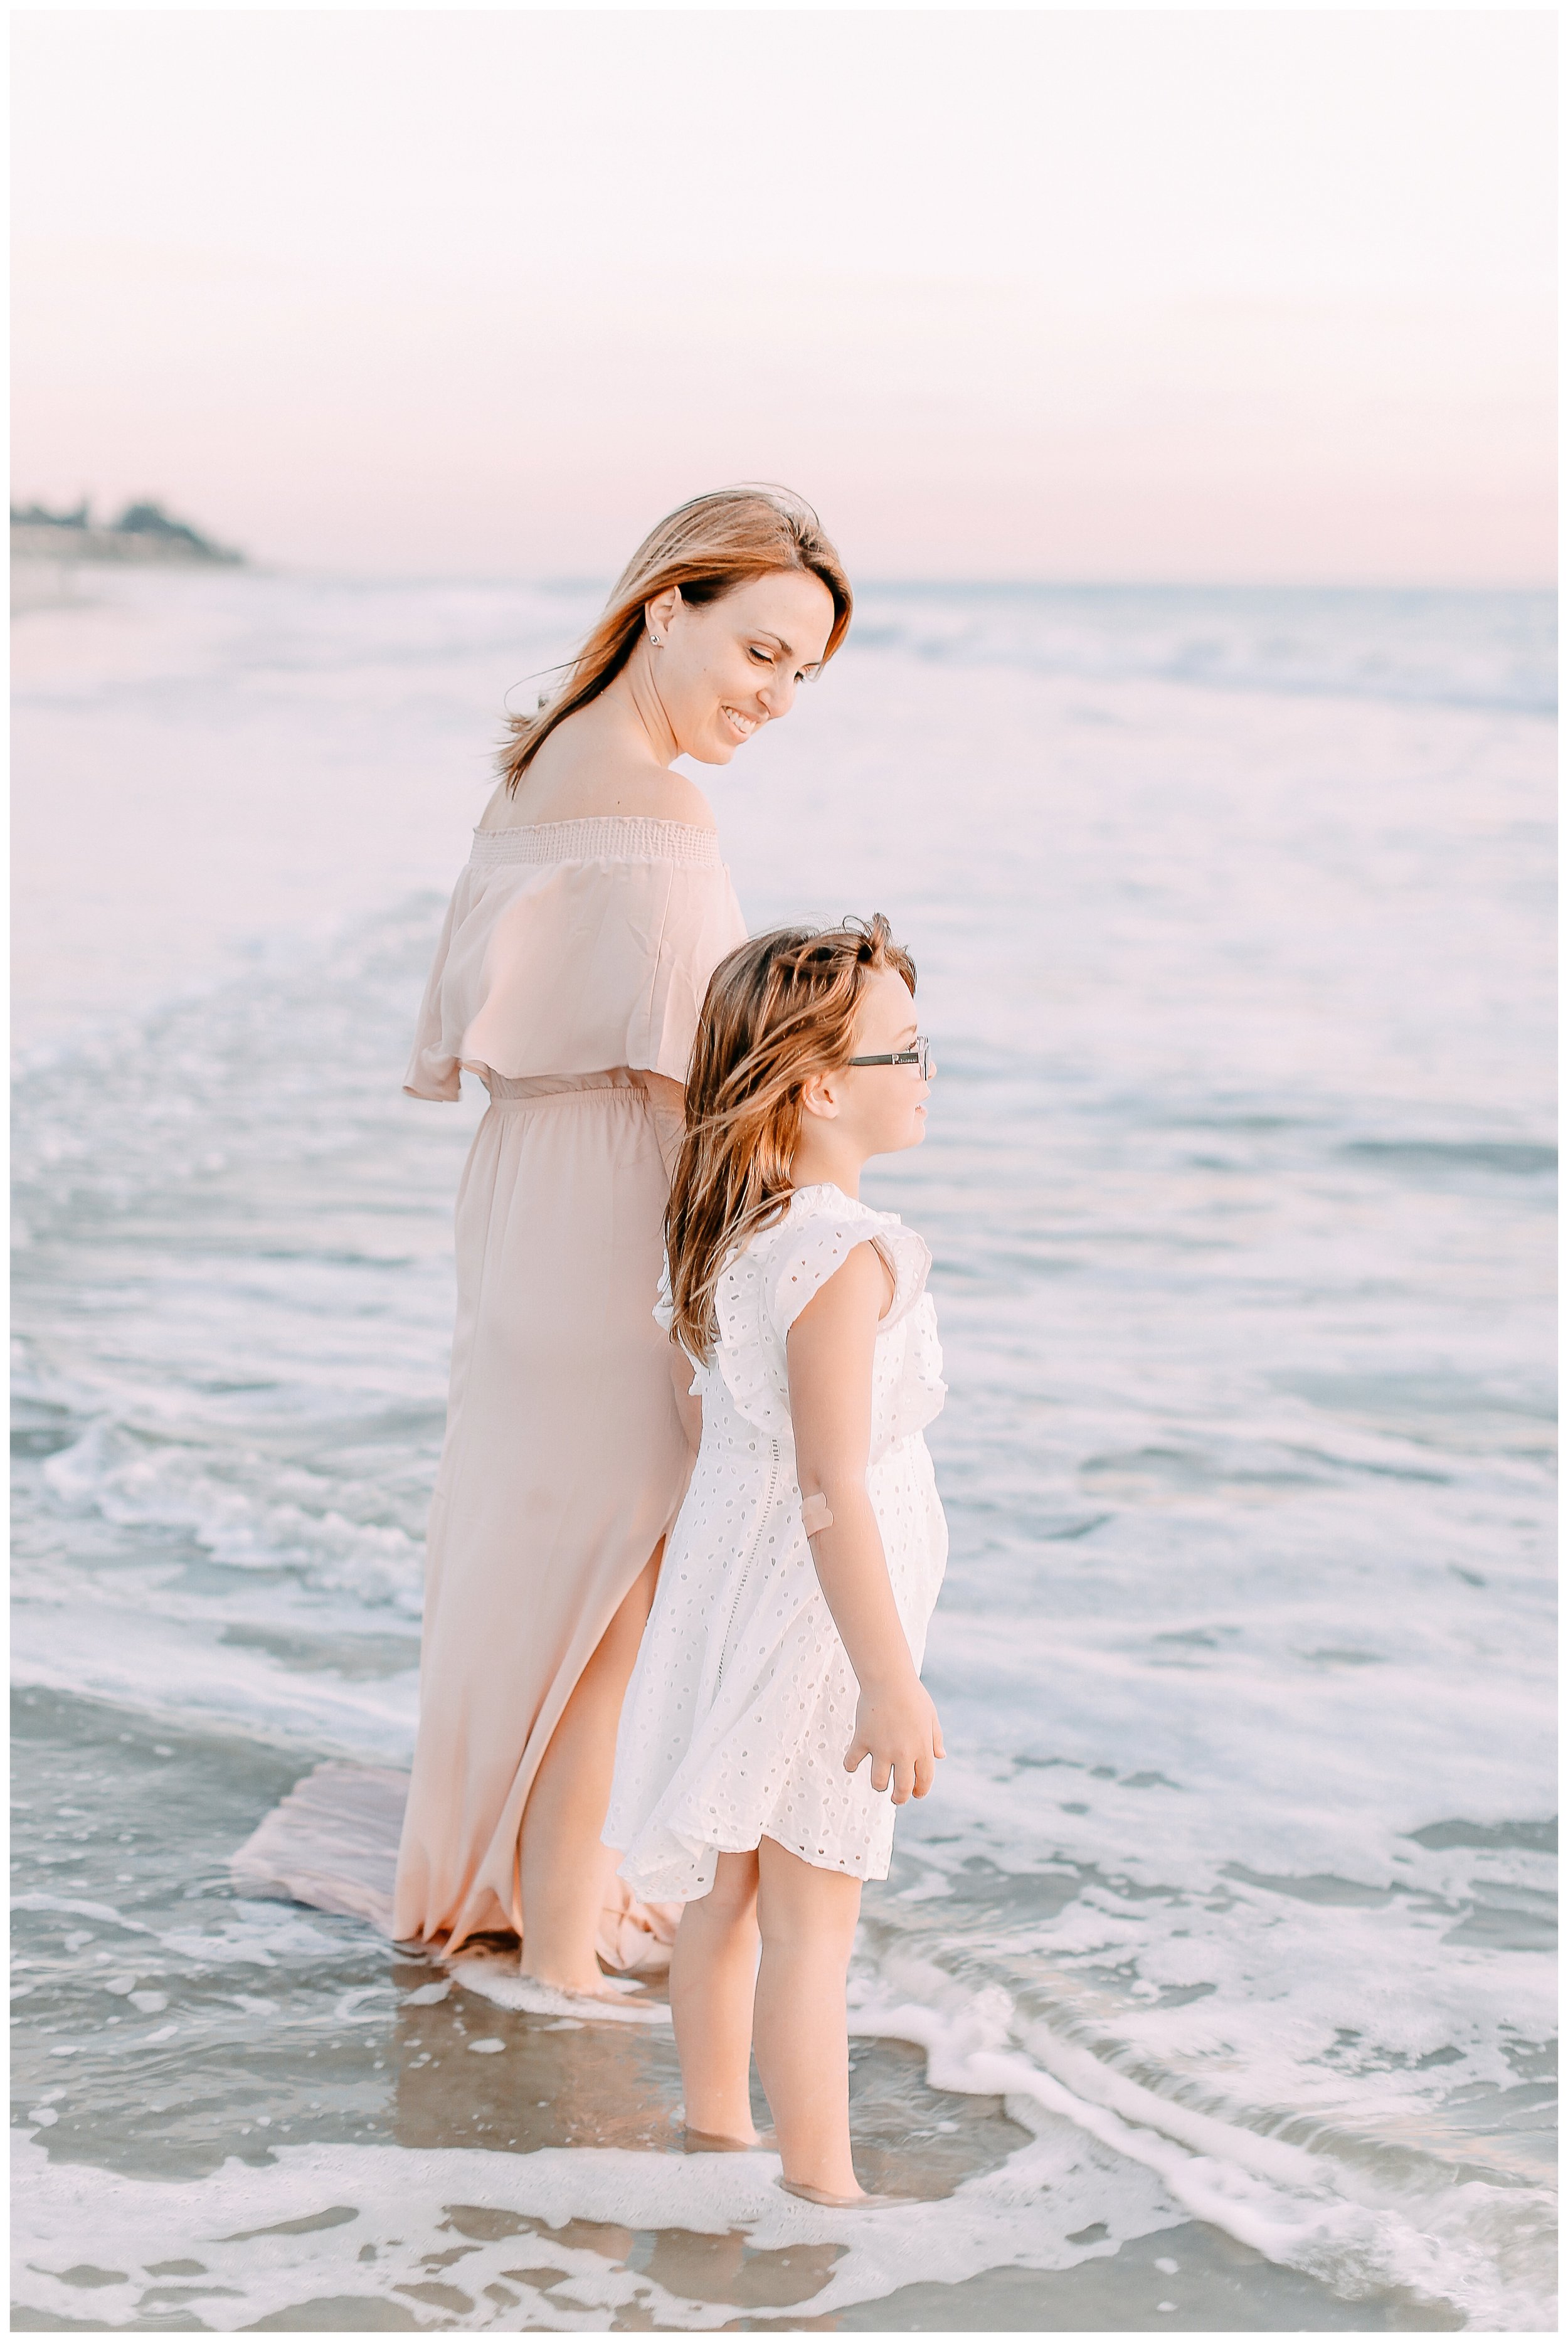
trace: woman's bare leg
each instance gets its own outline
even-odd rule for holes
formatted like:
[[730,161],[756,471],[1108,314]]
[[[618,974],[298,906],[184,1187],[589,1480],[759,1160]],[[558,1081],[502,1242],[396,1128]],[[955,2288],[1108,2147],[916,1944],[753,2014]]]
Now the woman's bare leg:
[[844,1874],[814,1867],[764,1837],[759,1848],[758,1915],[763,1949],[755,1992],[754,2040],[758,2069],[776,2128],[785,2178],[834,2195],[854,2197],[862,2193],[851,2158],[848,2109],[846,1977],[860,1907],[860,1881]]
[[539,1767],[524,1808],[520,1844],[520,1891],[525,1927],[521,1972],[558,1988],[595,1994],[604,1989],[594,1945],[612,1855],[601,1841],[612,1782],[615,1738],[624,1699],[652,1603],[664,1547],[662,1541],[614,1616],[574,1687]]
[[676,1935],[670,1972],[670,1997],[689,2128],[747,2143],[754,2138],[749,2089],[754,1997],[756,1984],[758,1856],[749,1853],[720,1853],[714,1885],[707,1896],[685,1905]]

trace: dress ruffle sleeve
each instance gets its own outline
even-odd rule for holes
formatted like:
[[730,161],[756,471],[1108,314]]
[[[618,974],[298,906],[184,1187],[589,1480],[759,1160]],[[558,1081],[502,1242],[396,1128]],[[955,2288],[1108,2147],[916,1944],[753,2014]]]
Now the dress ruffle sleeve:
[[793,1428],[788,1407],[787,1366],[782,1341],[768,1338],[770,1329],[766,1301],[765,1266],[778,1229],[766,1229],[726,1264],[714,1289],[717,1333],[712,1363],[700,1370],[696,1386],[700,1393],[712,1376],[721,1376],[739,1413],[771,1436],[793,1443]]
[[413,1096],[455,1100],[463,1069],[514,1078],[575,1075],[625,1066],[684,1082],[703,997],[714,968],[745,936],[744,924],[714,833],[683,824],[611,817],[476,834],[473,855],[456,884],[424,1000],[404,1087]]
[[946,1394],[934,1306],[930,1296],[923,1291],[910,1308],[905,1323],[904,1351],[896,1378],[890,1392],[883,1442],[874,1444],[874,1460],[889,1446],[924,1428],[941,1411]]
[[894,1296],[879,1326],[879,1333],[887,1333],[907,1316],[924,1291],[932,1257],[924,1241],[893,1216],[866,1211],[864,1216],[814,1216],[794,1227],[790,1237],[775,1245],[768,1286],[769,1309],[780,1334],[785,1340],[797,1317],[859,1243],[873,1241],[894,1276]]
[[925,1289],[932,1259],[924,1241],[894,1216],[874,1211],[829,1186],[797,1191],[786,1214],[726,1264],[714,1290],[718,1336],[713,1365],[698,1376],[720,1375],[739,1413],[771,1436],[792,1443],[786,1336],[801,1312],[860,1243],[874,1242],[894,1273],[894,1298],[878,1326],[878,1350],[891,1339],[890,1364],[895,1355],[886,1421],[872,1458],[934,1419],[946,1396],[934,1310]]

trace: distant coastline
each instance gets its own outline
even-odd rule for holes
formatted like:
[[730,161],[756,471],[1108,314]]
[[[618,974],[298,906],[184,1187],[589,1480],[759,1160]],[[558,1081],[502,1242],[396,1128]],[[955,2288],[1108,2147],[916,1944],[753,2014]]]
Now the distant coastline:
[[112,523],[95,522],[87,501],[73,510],[55,513],[38,504],[10,506],[10,545],[12,559],[60,561],[243,565],[245,556],[236,550],[223,546],[150,500],[130,504]]

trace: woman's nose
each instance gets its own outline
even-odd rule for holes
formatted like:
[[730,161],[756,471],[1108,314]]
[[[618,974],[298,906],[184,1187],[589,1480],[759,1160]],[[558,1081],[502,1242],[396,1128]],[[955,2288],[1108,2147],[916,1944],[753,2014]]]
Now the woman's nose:
[[770,718],[774,720],[787,714],[792,706],[795,694],[795,684],[793,676],[767,677],[759,687],[758,696]]

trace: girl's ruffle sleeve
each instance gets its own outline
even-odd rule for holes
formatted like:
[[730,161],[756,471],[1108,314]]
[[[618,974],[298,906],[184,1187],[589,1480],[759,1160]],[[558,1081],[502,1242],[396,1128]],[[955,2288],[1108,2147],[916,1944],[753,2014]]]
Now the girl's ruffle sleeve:
[[784,1240],[774,1245],[767,1296],[772,1317],[781,1337],[785,1339],[797,1317],[859,1243],[874,1242],[894,1275],[894,1296],[878,1331],[886,1334],[907,1316],[924,1292],[932,1258],[924,1241],[894,1216],[867,1211],[864,1216],[813,1216],[780,1232]]
[[922,1293],[910,1309],[904,1326],[903,1356],[890,1399],[882,1439],[873,1458],[898,1441],[924,1429],[941,1411],[946,1394],[934,1306],[929,1294]]
[[768,1284],[768,1305],[782,1351],[796,1318],[859,1242],[873,1241],[894,1275],[894,1296],[878,1327],[878,1353],[889,1362],[891,1380],[883,1404],[875,1409],[871,1460],[874,1464],[896,1442],[924,1427],[940,1412],[945,1395],[934,1308],[926,1289],[932,1257],[924,1240],[894,1216],[867,1212],[864,1217],[812,1216],[793,1228],[775,1247]]
[[767,1306],[766,1265],[783,1226],[763,1231],[727,1263],[717,1279],[714,1296],[717,1334],[711,1365],[701,1370],[698,1387],[714,1375],[721,1376],[740,1415],[774,1438],[794,1442],[788,1403],[787,1366],[783,1343],[771,1324]]
[[887,1433],[877,1443],[875,1454],[933,1419],[945,1396],[934,1310],[925,1291],[932,1258],[923,1239],[896,1218],[837,1199],[834,1208],[813,1210],[807,1191],[781,1220],[759,1234],[722,1272],[714,1292],[718,1335],[712,1373],[720,1374],[739,1412],[770,1436],[793,1441],[788,1399],[787,1336],[797,1316],[860,1243],[874,1242],[894,1274],[894,1297],[877,1331],[899,1344],[899,1361]]

